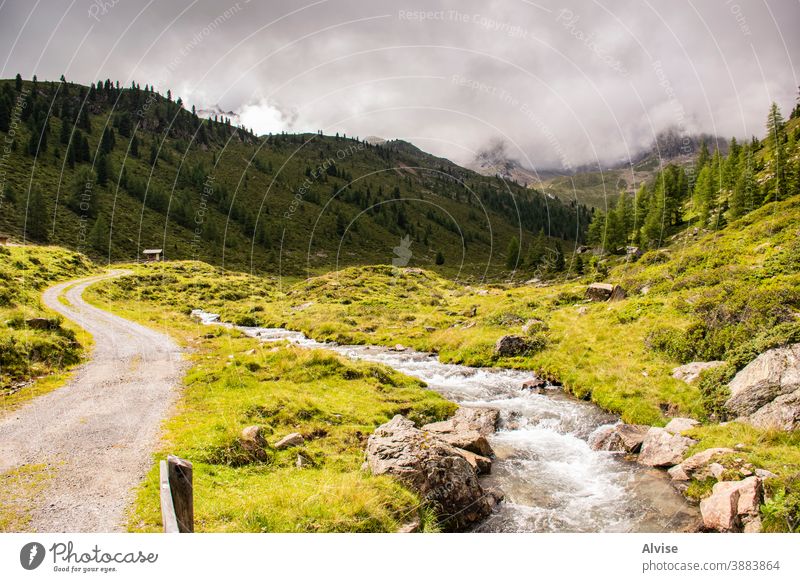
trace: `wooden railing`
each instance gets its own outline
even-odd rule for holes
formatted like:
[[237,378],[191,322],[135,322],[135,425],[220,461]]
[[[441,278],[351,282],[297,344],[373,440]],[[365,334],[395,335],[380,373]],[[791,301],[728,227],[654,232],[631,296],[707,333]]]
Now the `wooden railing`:
[[167,459],[160,461],[160,499],[162,519],[164,533],[192,533],[194,529],[192,463],[170,454]]

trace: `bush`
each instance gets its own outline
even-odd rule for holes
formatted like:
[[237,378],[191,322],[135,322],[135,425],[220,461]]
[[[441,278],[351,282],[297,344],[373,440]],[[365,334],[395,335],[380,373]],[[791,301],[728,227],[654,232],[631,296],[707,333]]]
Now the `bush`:
[[762,531],[767,532],[777,532],[800,533],[800,473],[792,477],[783,479],[770,479],[765,482],[767,493],[767,501],[761,506],[762,524]]
[[726,419],[727,414],[724,405],[725,401],[730,397],[730,392],[728,384],[737,371],[733,365],[729,364],[728,365],[710,369],[702,372],[698,382],[698,386],[701,393],[703,406],[709,418],[719,421]]

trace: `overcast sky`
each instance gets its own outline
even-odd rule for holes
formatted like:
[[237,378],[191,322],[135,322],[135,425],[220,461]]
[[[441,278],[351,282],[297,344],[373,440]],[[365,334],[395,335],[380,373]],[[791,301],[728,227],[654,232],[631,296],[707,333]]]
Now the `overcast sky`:
[[335,0],[301,1],[119,0],[0,0],[0,77],[22,76],[88,82],[102,78],[152,83],[203,109],[216,104],[241,113],[244,123],[260,133],[309,130],[406,139],[431,152],[465,163],[490,142],[505,140],[511,154],[530,167],[543,168],[624,159],[652,141],[654,133],[669,126],[727,136],[761,135],[769,102],[778,101],[787,116],[796,99],[800,56],[800,1],[695,0],[579,1],[351,1]]

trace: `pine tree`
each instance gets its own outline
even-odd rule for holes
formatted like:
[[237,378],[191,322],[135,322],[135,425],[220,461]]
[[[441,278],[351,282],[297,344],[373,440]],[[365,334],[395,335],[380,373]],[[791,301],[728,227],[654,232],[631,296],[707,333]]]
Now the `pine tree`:
[[437,251],[435,258],[435,264],[438,265],[443,265],[445,262],[445,258],[442,252],[441,251]]
[[698,218],[698,223],[701,228],[705,228],[708,224],[710,215],[713,198],[713,188],[711,167],[707,164],[700,172],[696,180],[693,197],[693,206]]
[[539,266],[547,251],[547,238],[542,229],[540,229],[534,238],[529,249],[526,263],[531,267],[535,268]]
[[663,189],[658,187],[648,198],[648,208],[644,222],[640,232],[640,246],[645,247],[656,247],[661,246],[663,239],[665,228],[665,211]]
[[139,145],[139,141],[138,136],[134,135],[131,141],[130,148],[130,155],[134,157],[139,157],[139,151],[138,147]]
[[82,162],[87,162],[91,160],[90,148],[87,136],[81,136],[80,157]]
[[757,191],[757,185],[748,155],[745,159],[732,193],[730,203],[729,218],[735,219],[740,217],[752,210],[754,206],[755,194]]
[[67,118],[62,118],[61,123],[60,137],[59,141],[63,144],[69,144],[71,131],[70,125]]
[[89,135],[91,132],[91,122],[89,116],[87,107],[84,105],[81,109],[78,126]]
[[509,242],[507,249],[506,260],[506,268],[510,270],[514,270],[517,265],[520,252],[520,245],[519,241],[515,235]]
[[696,170],[698,174],[710,161],[710,155],[709,151],[708,146],[705,139],[702,139],[699,154],[697,159]]
[[107,156],[101,152],[98,159],[96,166],[97,179],[97,183],[101,186],[106,186],[108,182],[111,172],[110,165]]
[[11,120],[11,105],[7,98],[3,95],[0,95],[0,131],[8,132]]
[[48,230],[47,226],[49,217],[42,194],[37,187],[33,187],[29,199],[25,224],[26,236],[35,241],[45,243],[48,241]]
[[5,185],[3,195],[3,201],[13,204],[16,202],[16,195],[15,191],[8,182]]
[[23,86],[23,81],[21,75],[18,73],[15,78],[15,89],[18,93],[22,90]]
[[566,266],[565,259],[561,242],[556,242],[554,250],[553,271],[556,272],[563,272]]
[[774,182],[770,194],[774,194],[774,199],[781,200],[785,198],[787,193],[786,182],[786,150],[784,145],[785,133],[784,121],[780,109],[777,104],[773,102],[770,108],[766,126],[767,132],[765,140],[771,154],[772,158],[771,162],[774,170]]
[[98,215],[98,216],[89,234],[89,243],[93,249],[100,253],[108,253],[109,249],[109,239],[108,241],[109,232],[108,225],[102,213]]

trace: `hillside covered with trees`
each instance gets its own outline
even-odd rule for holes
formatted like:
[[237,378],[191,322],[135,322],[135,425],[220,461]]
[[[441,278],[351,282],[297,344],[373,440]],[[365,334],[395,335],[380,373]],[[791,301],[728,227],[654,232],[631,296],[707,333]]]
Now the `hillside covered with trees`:
[[563,257],[563,244],[582,243],[590,217],[587,207],[562,203],[520,186],[483,176],[421,151],[407,142],[391,141],[376,146],[351,136],[307,134],[256,135],[224,118],[202,119],[168,91],[163,96],[147,84],[123,87],[106,79],[88,87],[61,80],[54,83],[17,79],[0,82],[0,129],[8,146],[4,155],[0,229],[22,240],[63,245],[104,260],[135,260],[144,248],[163,248],[167,259],[202,259],[214,264],[249,269],[257,272],[321,270],[347,264],[390,263],[400,256],[393,250],[405,238],[409,265],[430,266],[464,275],[503,271],[524,264],[524,252],[540,231],[549,250]]

